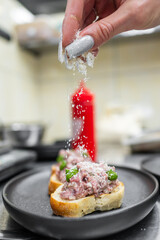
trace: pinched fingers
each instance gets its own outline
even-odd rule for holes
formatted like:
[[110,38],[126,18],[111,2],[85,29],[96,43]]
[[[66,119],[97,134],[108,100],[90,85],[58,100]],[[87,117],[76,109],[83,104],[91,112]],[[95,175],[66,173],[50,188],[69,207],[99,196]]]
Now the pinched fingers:
[[93,38],[95,43],[93,49],[95,49],[114,36],[124,31],[130,30],[130,15],[127,11],[123,11],[123,9],[119,9],[110,15],[98,21],[93,23],[81,31],[80,36],[82,37],[86,35],[91,35]]
[[84,0],[77,0],[79,1],[72,0],[68,0],[66,9],[65,16],[63,23],[62,29],[63,35],[63,42],[62,40],[63,47],[65,47],[73,41],[77,32],[81,27],[83,25],[83,21],[84,3],[85,3]]

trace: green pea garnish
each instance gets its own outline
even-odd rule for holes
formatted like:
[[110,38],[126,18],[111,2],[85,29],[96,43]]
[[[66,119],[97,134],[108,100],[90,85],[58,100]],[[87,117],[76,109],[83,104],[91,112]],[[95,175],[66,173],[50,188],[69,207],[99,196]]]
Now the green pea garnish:
[[71,170],[67,169],[66,169],[66,174]]
[[62,162],[61,160],[60,170],[62,170],[66,167],[67,163],[64,159]]
[[85,158],[89,157],[88,153],[84,152],[83,151],[82,156]]
[[77,167],[73,167],[75,168],[67,169],[66,170],[66,181],[69,182],[70,178],[71,178],[78,173],[78,171]]
[[118,177],[117,173],[115,172],[111,169],[105,173],[109,174],[108,175],[108,179],[111,181],[116,180]]
[[59,155],[56,159],[57,162],[60,162],[64,160],[64,157],[61,155]]

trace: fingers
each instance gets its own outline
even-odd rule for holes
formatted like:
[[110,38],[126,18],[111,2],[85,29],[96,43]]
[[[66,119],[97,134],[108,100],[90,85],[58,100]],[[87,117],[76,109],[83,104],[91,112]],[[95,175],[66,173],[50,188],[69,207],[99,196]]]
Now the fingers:
[[94,23],[93,23],[81,31],[80,35],[81,37],[85,35],[91,35],[94,39],[95,44],[93,48],[94,49],[98,47],[102,44],[107,41],[114,36],[124,31],[126,31],[132,29],[131,15],[129,10],[126,8],[122,8],[120,7],[119,9],[107,17],[102,19],[101,20]]
[[84,0],[77,0],[79,1],[72,0],[68,0],[66,9],[65,16],[63,23],[62,29],[63,35],[63,39],[62,43],[63,47],[65,47],[73,41],[77,32],[81,27],[83,24],[83,18],[84,4]]
[[89,15],[87,17],[83,25],[83,29],[84,28],[92,23],[94,22],[92,21],[95,21],[97,17],[96,10],[93,9],[95,8],[93,8]]

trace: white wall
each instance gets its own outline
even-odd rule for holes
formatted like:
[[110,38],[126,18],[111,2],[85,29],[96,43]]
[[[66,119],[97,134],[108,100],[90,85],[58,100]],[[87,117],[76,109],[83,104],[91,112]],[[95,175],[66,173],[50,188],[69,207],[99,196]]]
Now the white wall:
[[[15,41],[8,42],[0,38],[0,119],[6,123],[16,121],[40,121],[48,124],[48,128],[45,140],[50,142],[57,138],[65,138],[70,136],[69,126],[70,124],[70,95],[75,90],[82,75],[76,73],[75,75],[58,62],[57,51],[57,47],[43,54],[41,57],[37,58],[31,54],[19,48]],[[100,48],[99,54],[95,62],[94,68],[88,71],[88,75],[89,79],[87,85],[96,95],[96,113],[97,123],[104,112],[107,103],[116,101],[125,104],[143,105],[151,107],[155,114],[146,124],[149,127],[155,128],[160,126],[160,36],[156,37],[144,38],[137,38],[133,40],[120,40],[112,41]],[[5,28],[11,31],[11,19],[7,18],[5,14],[1,14],[0,8],[0,23],[3,23]],[[0,0],[0,4],[6,4],[6,9],[11,10],[19,5],[17,1],[9,0]]]
[[[24,121],[40,121],[39,102],[38,100],[39,96],[39,84],[37,75],[38,71],[38,65],[39,61],[36,57],[25,51],[20,49],[17,45],[14,36],[13,40],[9,42],[0,37],[0,118],[3,122]],[[14,9],[21,9],[21,5],[17,1],[9,0],[0,0],[0,26],[8,32],[13,36],[13,24],[11,17]]]
[[[95,93],[96,99],[96,117],[97,123],[105,110],[107,104],[113,102],[119,102],[123,104],[142,106],[151,108],[154,114],[153,117],[146,122],[146,127],[153,128],[158,128],[160,125],[160,62],[160,34],[159,37],[139,38],[131,40],[118,40],[110,42],[101,47],[93,69],[89,69],[88,74],[89,79],[87,82],[87,86]],[[41,84],[40,96],[42,109],[41,110],[42,115],[41,116],[44,120],[53,122],[52,129],[47,135],[47,139],[50,140],[59,136],[62,137],[69,136],[68,126],[70,122],[70,104],[67,99],[68,95],[72,93],[77,86],[79,81],[83,76],[76,73],[74,77],[72,71],[65,69],[65,66],[60,64],[57,59],[57,48],[54,51],[44,54],[41,58],[39,63],[40,69],[39,79]]]
[[7,42],[0,38],[0,117],[4,122],[21,121],[36,121],[40,119],[38,104],[38,99],[39,95],[38,88],[39,84],[36,76],[37,72],[37,59],[28,53],[20,51],[14,42]]

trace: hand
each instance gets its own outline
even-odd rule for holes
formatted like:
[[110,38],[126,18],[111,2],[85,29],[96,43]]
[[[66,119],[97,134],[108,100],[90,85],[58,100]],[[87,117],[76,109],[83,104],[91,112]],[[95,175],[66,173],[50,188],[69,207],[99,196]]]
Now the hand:
[[[65,47],[73,41],[78,30],[81,30],[80,35],[81,37],[85,35],[91,35],[94,39],[95,44],[93,48],[92,47],[93,52],[96,52],[98,47],[102,44],[107,41],[114,36],[122,32],[134,29],[140,30],[154,27],[160,24],[160,0],[68,0],[63,25],[62,31],[63,35],[63,47]],[[93,22],[96,18],[96,16],[100,16],[97,22]]]

